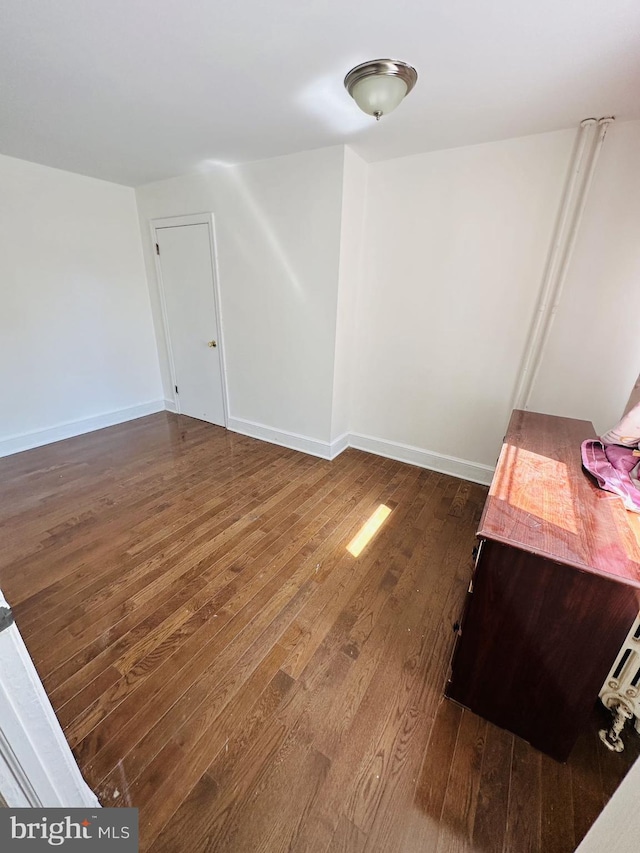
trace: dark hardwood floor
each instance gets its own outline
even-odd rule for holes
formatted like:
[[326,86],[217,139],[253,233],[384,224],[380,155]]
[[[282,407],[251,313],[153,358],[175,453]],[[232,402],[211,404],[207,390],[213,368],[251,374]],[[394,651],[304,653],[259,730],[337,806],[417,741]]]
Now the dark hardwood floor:
[[[598,711],[566,765],[557,764],[518,739],[442,698],[458,620],[471,572],[471,552],[486,488],[350,449],[331,463],[246,438],[188,418],[159,414],[0,460],[0,582],[83,772],[104,805],[132,805],[140,808],[141,851],[208,851],[326,853],[372,851],[454,851],[570,853],[620,782],[639,749],[631,732],[623,755],[608,754],[597,739]],[[382,503],[392,511],[376,535],[356,559],[346,546]]]

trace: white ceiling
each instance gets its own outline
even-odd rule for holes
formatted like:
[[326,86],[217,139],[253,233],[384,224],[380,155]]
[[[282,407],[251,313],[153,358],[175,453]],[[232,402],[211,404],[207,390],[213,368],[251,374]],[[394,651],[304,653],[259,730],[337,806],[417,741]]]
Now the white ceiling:
[[[51,0],[2,0],[0,7],[0,153],[131,185],[189,172],[211,161],[240,162],[347,142],[368,161],[570,127],[585,117],[615,114],[619,121],[640,118],[640,0],[345,0]],[[407,61],[419,70],[418,86],[396,111],[378,123],[360,113],[341,85],[346,71],[361,61],[386,56]]]

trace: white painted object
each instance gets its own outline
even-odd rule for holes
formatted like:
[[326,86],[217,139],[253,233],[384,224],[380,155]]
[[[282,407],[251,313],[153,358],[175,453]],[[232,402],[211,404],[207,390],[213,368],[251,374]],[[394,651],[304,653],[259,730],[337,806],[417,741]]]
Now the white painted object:
[[494,467],[400,443],[355,433],[344,433],[330,442],[290,432],[279,430],[266,425],[242,419],[231,417],[228,424],[229,429],[241,434],[328,460],[333,460],[345,450],[350,447],[380,456],[486,485],[490,485],[493,475]]
[[138,405],[103,413],[89,417],[57,424],[48,428],[6,437],[0,440],[0,457],[6,456],[111,426],[129,421],[165,410],[176,411],[172,401],[158,399]]
[[558,269],[563,260],[570,224],[574,215],[580,190],[583,183],[586,166],[597,121],[596,119],[586,119],[581,122],[564,193],[560,213],[556,224],[533,323],[530,331],[524,358],[518,377],[514,397],[513,408],[525,408],[533,382],[533,374],[542,356],[542,343],[552,301],[557,291]]
[[209,214],[155,220],[153,224],[160,291],[168,350],[175,393],[176,410],[180,413],[221,426],[227,425],[226,389],[222,334],[218,304],[216,280],[213,220]]
[[163,395],[137,216],[135,193],[131,189],[0,155],[0,363],[2,367],[2,403],[0,407],[0,454],[16,452],[162,409]]
[[511,409],[511,397],[533,311],[576,132],[570,130],[370,164],[367,184],[364,268],[354,323],[356,336],[351,433],[475,463],[479,466],[494,466]]
[[490,485],[495,470],[494,466],[486,465],[457,457],[398,442],[394,442],[358,433],[351,433],[348,437],[348,446],[378,455],[387,458],[411,464],[430,470],[486,485]]
[[638,758],[577,849],[575,853],[627,853],[637,853],[640,834],[640,810],[638,806],[640,799],[640,760]]
[[638,375],[640,360],[640,340],[636,310],[640,264],[637,236],[640,231],[640,170],[637,166],[640,143],[640,122],[616,122],[608,135],[600,157],[563,289],[529,401],[530,410],[593,421],[597,433],[604,432],[619,420]]
[[344,151],[340,146],[229,168],[214,166],[197,173],[139,188],[136,192],[163,372],[165,398],[172,398],[172,385],[164,343],[163,324],[149,221],[161,217],[178,216],[204,210],[214,213],[225,352],[231,417],[322,442],[331,442],[331,407],[333,388]]
[[[640,616],[639,614],[630,630],[603,685],[599,695],[603,704],[615,714],[619,707],[626,718],[633,718],[636,731],[640,734]],[[622,748],[621,744],[619,748],[610,746],[620,752]]]
[[[636,44],[640,18],[640,4],[631,0],[537,0],[536,4],[515,2],[403,3],[392,11],[385,0],[368,0],[367,4],[323,0],[320,8],[286,0],[246,0],[240,3],[87,3],[83,0],[31,3],[24,0],[3,0],[0,36],[0,77],[10,96],[2,99],[1,151],[134,186],[192,170],[207,157],[234,162],[247,162],[352,140],[367,162],[574,127],[583,117],[605,108],[625,117],[640,118],[640,80]],[[360,112],[341,83],[351,66],[387,53],[414,64],[421,76],[415,90],[382,127]]]
[[[0,792],[9,807],[100,807],[97,798],[85,783],[16,625],[11,624],[0,631]],[[10,608],[0,590],[0,608]]]
[[344,166],[342,180],[342,199],[336,315],[335,344],[333,372],[333,392],[331,416],[331,442],[335,441],[349,431],[352,406],[354,365],[356,357],[356,332],[358,320],[358,295],[361,291],[363,267],[364,237],[368,165],[349,148],[344,146]]
[[[525,365],[522,385],[515,403],[516,408],[530,408],[530,400],[547,344],[561,300],[564,286],[578,236],[589,194],[609,125],[615,120],[610,116],[597,121],[597,132],[592,143],[588,136],[585,161],[580,156],[576,171],[577,176],[575,198],[570,192],[568,223],[565,232],[563,223],[558,237],[559,247],[557,254],[552,252],[549,267],[550,272],[545,284],[538,316],[541,320],[534,329],[535,335],[531,342],[532,347],[530,363]],[[581,124],[581,130],[587,133],[592,129],[594,120],[589,119]]]
[[[407,449],[420,464],[449,466],[449,458],[464,462],[457,475],[485,481],[496,461],[536,304],[576,134],[573,129],[365,165],[337,147],[229,168],[212,165],[208,170],[138,188],[137,193],[167,399],[171,394],[148,219],[211,208],[215,215],[232,424],[253,435],[266,430],[279,442],[302,449],[306,441],[324,457],[342,434],[367,438],[368,449],[404,457]],[[636,236],[640,228],[640,171],[635,167],[640,139],[640,122],[617,123],[603,149],[564,288],[532,396],[531,409],[593,421],[602,430],[619,419],[640,364],[640,341],[634,312],[620,308],[633,303],[640,267]],[[616,328],[605,347],[594,347],[592,329]]]

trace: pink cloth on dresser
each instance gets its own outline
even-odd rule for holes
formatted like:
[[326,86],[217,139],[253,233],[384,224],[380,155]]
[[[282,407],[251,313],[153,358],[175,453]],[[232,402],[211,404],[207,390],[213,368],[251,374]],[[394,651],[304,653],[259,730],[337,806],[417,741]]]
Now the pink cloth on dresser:
[[616,494],[622,498],[627,509],[640,513],[640,457],[634,455],[634,449],[640,448],[640,404],[632,409],[613,429],[606,433],[599,439],[583,441],[581,448],[583,467],[595,477],[600,487]]

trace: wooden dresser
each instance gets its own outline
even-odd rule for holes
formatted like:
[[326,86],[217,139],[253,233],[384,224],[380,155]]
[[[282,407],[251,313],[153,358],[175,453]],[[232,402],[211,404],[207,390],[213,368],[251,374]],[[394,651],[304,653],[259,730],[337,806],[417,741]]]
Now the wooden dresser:
[[445,695],[485,718],[516,734],[558,760],[566,760],[597,699],[598,692],[640,608],[640,516],[625,510],[620,499],[599,489],[581,467],[580,444],[596,435],[590,422],[514,410],[478,530],[480,545]]

